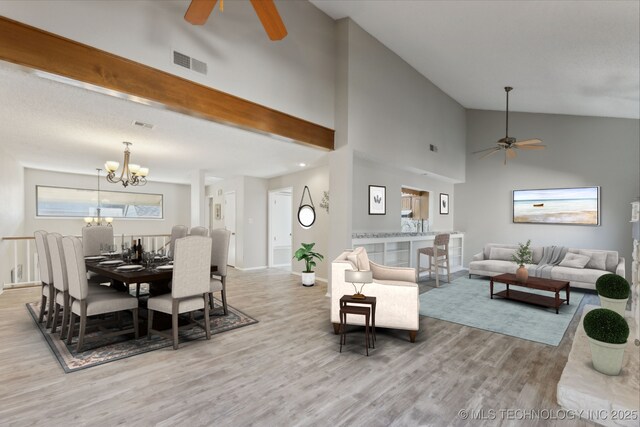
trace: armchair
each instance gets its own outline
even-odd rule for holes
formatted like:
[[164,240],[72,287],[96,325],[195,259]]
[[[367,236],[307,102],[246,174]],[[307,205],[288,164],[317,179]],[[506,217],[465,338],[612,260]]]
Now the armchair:
[[[344,252],[332,262],[331,273],[331,319],[336,335],[339,331],[340,317],[339,299],[344,295],[353,294],[354,290],[351,283],[345,281],[345,270],[372,270],[373,282],[365,285],[363,291],[364,295],[377,297],[376,320],[376,327],[408,330],[410,342],[415,342],[416,335],[419,328],[419,288],[415,281],[415,269],[409,268],[383,266],[370,261],[364,248],[358,248],[352,252]],[[349,318],[348,324],[364,325],[363,321],[358,317]]]

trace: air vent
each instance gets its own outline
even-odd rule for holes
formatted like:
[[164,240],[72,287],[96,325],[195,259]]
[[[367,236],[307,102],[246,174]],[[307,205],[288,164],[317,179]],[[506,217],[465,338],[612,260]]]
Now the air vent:
[[155,125],[138,121],[134,121],[131,123],[135,126],[137,126],[142,127],[148,129],[153,129]]
[[179,52],[173,50],[173,62],[177,65],[197,72],[203,74],[207,75],[207,65],[205,62],[201,61]]
[[438,147],[432,144],[430,144],[429,148],[431,152],[436,152],[438,151]]

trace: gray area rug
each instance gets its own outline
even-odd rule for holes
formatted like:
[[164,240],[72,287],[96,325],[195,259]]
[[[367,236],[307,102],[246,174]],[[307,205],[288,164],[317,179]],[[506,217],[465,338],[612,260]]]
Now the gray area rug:
[[[489,281],[485,279],[470,279],[466,277],[456,279],[452,283],[443,285],[420,295],[420,314],[426,316],[485,330],[554,346],[559,345],[585,293],[573,289],[570,293],[570,305],[562,304],[557,315],[553,309],[498,298],[490,299],[490,288]],[[513,289],[553,296],[553,293],[511,286]],[[494,293],[504,290],[506,285],[498,283],[494,283]],[[564,292],[560,292],[561,298],[565,299]]]
[[[51,350],[66,373],[88,368],[172,346],[173,342],[168,339],[155,335],[149,341],[144,335],[137,339],[133,339],[133,334],[114,337],[106,339],[92,341],[99,336],[99,332],[89,332],[85,335],[86,339],[83,351],[79,353],[76,352],[78,326],[76,326],[75,337],[71,345],[67,345],[65,341],[61,341],[59,336],[60,326],[57,333],[51,335],[50,330],[45,329],[45,321],[41,324],[37,320],[40,307],[40,302],[26,303],[27,308],[38,328],[43,335]],[[216,308],[211,312],[211,335],[217,334],[253,324],[259,322],[255,319],[228,305],[228,315],[224,317],[220,300],[215,299]],[[179,330],[179,337],[181,346],[184,342],[205,338],[205,331],[197,326]],[[123,312],[125,327],[130,327],[132,316],[127,312]],[[143,333],[143,325],[146,329],[146,323],[140,321],[140,332]],[[196,320],[202,319],[202,313],[194,315]]]

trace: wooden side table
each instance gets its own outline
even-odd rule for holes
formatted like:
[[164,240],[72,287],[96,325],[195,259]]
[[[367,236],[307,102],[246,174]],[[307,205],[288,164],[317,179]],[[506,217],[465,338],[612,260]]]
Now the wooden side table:
[[[359,314],[365,316],[365,332],[367,351],[367,357],[368,355],[368,348],[371,342],[372,348],[375,348],[376,333],[375,328],[376,297],[371,297],[369,296],[362,299],[353,298],[352,295],[344,295],[340,300],[340,316],[341,344],[340,351],[341,351],[343,343],[346,344],[346,314]],[[372,341],[369,340],[369,319],[371,320]],[[371,307],[365,307],[362,305],[368,305]]]

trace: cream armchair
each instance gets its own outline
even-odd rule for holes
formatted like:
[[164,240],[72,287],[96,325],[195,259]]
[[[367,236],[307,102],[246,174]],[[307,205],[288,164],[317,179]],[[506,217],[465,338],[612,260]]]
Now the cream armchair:
[[[332,262],[331,275],[331,321],[334,327],[334,332],[338,334],[340,321],[339,312],[339,300],[344,295],[351,295],[355,293],[353,285],[345,280],[345,270],[372,270],[373,282],[364,285],[363,291],[364,295],[377,297],[376,318],[376,327],[408,330],[410,341],[415,342],[416,335],[419,328],[419,289],[415,281],[415,269],[383,266],[369,261],[366,252],[363,248],[358,248],[352,252],[344,252]],[[358,316],[352,316],[347,319],[349,324],[364,325],[363,319]]]

